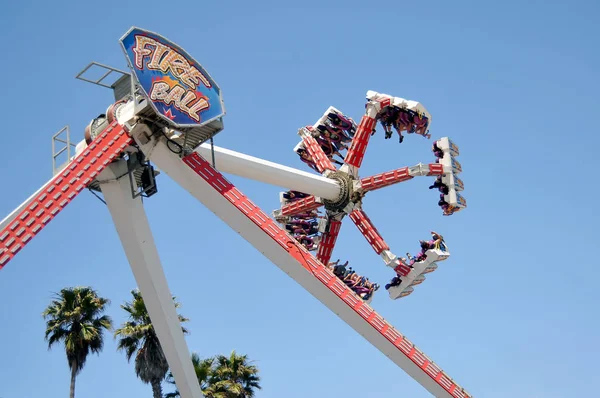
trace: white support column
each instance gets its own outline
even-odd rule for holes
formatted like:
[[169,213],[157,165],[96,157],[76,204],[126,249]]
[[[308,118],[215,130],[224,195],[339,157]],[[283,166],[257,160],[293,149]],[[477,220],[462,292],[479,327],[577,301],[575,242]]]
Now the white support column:
[[[329,200],[338,200],[340,193],[340,187],[337,181],[315,174],[310,173],[251,156],[241,153],[223,148],[214,146],[215,164],[215,168],[221,172],[228,173],[258,181],[309,194]],[[194,150],[202,157],[210,161],[212,160],[211,148],[210,144],[204,143]]]
[[[108,167],[99,177],[98,181],[107,181],[100,184],[102,192],[146,306],[170,368],[175,378],[177,387],[182,398],[200,398],[204,397],[200,389],[192,363],[190,355],[166,279],[142,203],[141,196],[133,200],[129,177],[125,174],[126,168],[125,162],[121,161]],[[123,176],[116,181],[116,176]]]

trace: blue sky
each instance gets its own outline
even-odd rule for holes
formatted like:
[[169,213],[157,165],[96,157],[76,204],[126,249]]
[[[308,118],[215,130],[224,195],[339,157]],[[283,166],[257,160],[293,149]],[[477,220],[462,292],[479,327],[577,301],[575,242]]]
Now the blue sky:
[[[159,32],[189,51],[222,87],[227,108],[226,127],[215,144],[303,169],[293,152],[298,127],[313,123],[330,104],[358,119],[362,113],[367,89],[421,101],[433,115],[432,137],[450,136],[460,147],[468,209],[451,217],[442,217],[428,179],[420,178],[367,195],[364,208],[395,252],[414,251],[432,228],[444,235],[453,255],[406,299],[392,301],[380,292],[371,305],[476,397],[580,397],[596,395],[597,359],[599,355],[598,260],[595,255],[596,201],[599,190],[595,183],[599,60],[597,50],[599,6],[594,2],[465,2],[425,1],[418,3],[313,2],[286,6],[278,2],[175,2],[169,12],[163,2],[105,2],[97,7],[78,2],[18,2],[2,10],[0,28],[3,39],[2,122],[0,214],[7,214],[51,177],[51,135],[68,123],[77,142],[86,124],[110,104],[112,92],[74,79],[75,74],[92,60],[125,69],[127,64],[117,41],[132,24]],[[238,350],[256,360],[264,382],[259,398],[383,396],[429,397],[426,391],[166,176],[161,176],[158,194],[145,203],[171,289],[183,304],[181,312],[190,318],[188,346],[204,356]],[[65,286],[91,285],[113,302],[108,311],[118,325],[125,319],[120,305],[136,285],[105,206],[89,193],[82,194],[0,273],[0,397],[66,397],[70,378],[63,350],[46,351],[42,313],[52,294]],[[151,396],[151,387],[140,382],[110,336],[100,357],[91,357],[78,380],[76,397]],[[385,141],[380,128],[367,151],[362,176],[433,159],[428,139],[409,135],[401,146],[396,139]],[[392,276],[349,220],[344,224],[334,258],[348,259],[356,270],[383,284]],[[267,212],[277,207],[278,188],[232,177],[231,181]]]

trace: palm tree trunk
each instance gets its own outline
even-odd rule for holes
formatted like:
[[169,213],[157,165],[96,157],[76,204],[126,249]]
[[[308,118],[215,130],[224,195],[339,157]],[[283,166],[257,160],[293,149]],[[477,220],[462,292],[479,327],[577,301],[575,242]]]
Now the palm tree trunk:
[[158,379],[153,379],[151,383],[153,394],[153,398],[163,398],[162,391],[161,381]]
[[75,388],[76,372],[76,368],[74,365],[71,369],[71,373],[70,392],[70,398],[74,398],[75,394]]

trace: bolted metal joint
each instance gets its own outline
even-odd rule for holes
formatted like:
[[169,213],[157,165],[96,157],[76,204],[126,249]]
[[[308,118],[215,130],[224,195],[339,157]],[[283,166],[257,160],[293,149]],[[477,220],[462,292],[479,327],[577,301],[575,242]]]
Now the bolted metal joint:
[[339,182],[340,188],[340,193],[339,197],[335,200],[331,200],[323,199],[324,206],[328,211],[335,212],[340,212],[347,206],[351,199],[353,187],[353,178],[348,173],[340,172],[331,172],[327,177],[336,181]]

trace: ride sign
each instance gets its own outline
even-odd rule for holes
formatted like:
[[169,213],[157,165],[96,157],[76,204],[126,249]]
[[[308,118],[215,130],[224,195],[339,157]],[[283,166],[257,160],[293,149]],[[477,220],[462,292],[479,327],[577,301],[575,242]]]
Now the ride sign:
[[225,114],[224,104],[221,97],[220,89],[216,83],[198,62],[193,59],[185,50],[156,33],[133,27],[119,40],[128,59],[129,65],[139,85],[149,100],[156,112],[169,123],[180,128],[201,126],[221,117]]

